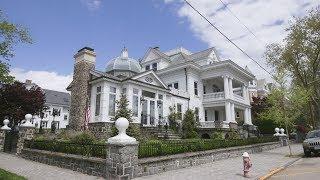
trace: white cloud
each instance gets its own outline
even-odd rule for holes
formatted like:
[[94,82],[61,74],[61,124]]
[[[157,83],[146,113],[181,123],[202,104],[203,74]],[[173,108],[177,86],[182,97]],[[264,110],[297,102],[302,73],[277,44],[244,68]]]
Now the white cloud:
[[90,11],[92,11],[96,10],[100,8],[102,4],[102,0],[81,0],[81,3],[85,5]]
[[33,80],[31,81],[44,89],[47,89],[59,91],[66,92],[66,87],[71,83],[72,79],[72,75],[59,75],[59,74],[55,72],[41,71],[27,71],[23,69],[19,68],[12,68],[10,74],[15,77],[15,79],[21,82],[25,82],[26,79]]
[[[287,33],[285,29],[293,19],[294,16],[302,16],[307,14],[310,9],[317,6],[319,4],[314,0],[229,0],[222,0],[241,21],[255,33],[258,38],[258,40],[251,34],[237,20],[224,6],[219,0],[188,0],[191,4],[209,19],[216,26],[251,56],[265,67],[266,65],[262,57],[266,45],[272,43],[281,43]],[[172,3],[176,3],[180,6],[177,10],[177,15],[182,19],[186,19],[190,24],[190,28],[194,35],[202,41],[208,44],[209,47],[213,46],[216,47],[219,52],[221,57],[225,59],[230,59],[242,66],[248,66],[258,78],[267,77],[271,78],[260,68],[231,44],[184,2],[180,0],[163,0],[166,4],[171,5]]]

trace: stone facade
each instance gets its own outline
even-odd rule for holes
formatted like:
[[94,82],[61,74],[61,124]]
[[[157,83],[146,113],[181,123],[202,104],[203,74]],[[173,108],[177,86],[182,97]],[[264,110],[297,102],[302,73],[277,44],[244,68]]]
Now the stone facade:
[[0,130],[0,152],[3,152],[4,151],[5,137],[6,132],[4,130]]
[[273,142],[269,143],[259,144],[254,145],[235,147],[224,149],[211,150],[207,151],[179,154],[167,156],[146,158],[140,159],[138,165],[134,170],[134,177],[146,176],[156,174],[167,171],[195,166],[202,165],[200,164],[210,163],[218,160],[236,157],[241,156],[243,152],[247,152],[250,154],[270,150],[281,146],[279,142]]
[[96,137],[94,138],[100,139],[104,139],[106,140],[112,136],[112,129],[111,129],[114,124],[115,123],[105,122],[96,122],[94,123],[89,123],[88,128],[91,133]]
[[26,159],[59,167],[69,169],[83,173],[91,175],[104,177],[105,175],[106,166],[105,159],[96,158],[90,157],[85,157],[77,155],[66,154],[62,153],[52,152],[40,150],[30,149],[27,148],[22,150],[21,156]]
[[134,178],[134,167],[138,167],[138,144],[125,144],[127,145],[119,144],[108,144],[107,160],[106,169],[106,176],[108,180],[119,180],[130,179]]
[[24,147],[24,144],[25,140],[32,140],[34,136],[35,132],[35,128],[33,127],[21,127],[20,125],[19,129],[19,133],[17,145],[17,152],[15,153],[20,154]]
[[76,62],[74,68],[73,80],[70,86],[69,90],[71,90],[71,101],[70,116],[70,120],[69,125],[71,129],[76,130],[80,130],[84,127],[85,114],[87,106],[89,102],[90,87],[88,83],[90,79],[90,71],[94,69],[95,57],[96,56],[93,49],[87,47],[78,51],[78,52],[74,57]]

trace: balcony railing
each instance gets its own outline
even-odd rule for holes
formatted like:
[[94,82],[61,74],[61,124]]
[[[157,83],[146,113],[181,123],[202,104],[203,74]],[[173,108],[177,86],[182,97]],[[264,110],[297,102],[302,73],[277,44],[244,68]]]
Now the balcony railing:
[[244,101],[244,97],[236,94],[234,94],[234,99],[237,101]]
[[206,102],[218,100],[224,99],[225,97],[224,92],[217,92],[213,93],[203,94],[203,101]]

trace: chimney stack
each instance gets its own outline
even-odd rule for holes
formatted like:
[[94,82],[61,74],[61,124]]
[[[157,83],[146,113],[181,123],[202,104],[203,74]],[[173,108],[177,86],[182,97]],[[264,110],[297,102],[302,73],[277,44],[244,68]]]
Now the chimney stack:
[[96,54],[92,48],[88,47],[84,47],[77,52],[74,56],[75,62],[74,67],[73,80],[71,84],[68,88],[71,92],[71,99],[70,116],[69,127],[74,130],[78,131],[83,129],[85,120],[85,112],[89,103],[90,90],[91,88],[89,84],[90,76],[90,71],[95,69]]

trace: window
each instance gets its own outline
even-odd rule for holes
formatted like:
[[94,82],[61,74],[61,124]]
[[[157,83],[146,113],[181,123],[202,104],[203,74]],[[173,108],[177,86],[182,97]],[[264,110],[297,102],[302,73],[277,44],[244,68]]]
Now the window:
[[123,94],[126,94],[127,89],[125,88],[123,88],[122,91]]
[[195,81],[194,84],[194,94],[197,95],[198,95],[198,82]]
[[177,117],[178,115],[177,119],[179,120],[182,120],[182,105],[181,104],[177,104]]
[[172,84],[168,84],[168,88],[171,89],[172,88]]
[[205,112],[205,121],[208,121],[208,113],[206,109]]
[[218,121],[219,119],[219,111],[215,111],[215,121]]
[[203,93],[206,94],[206,86],[203,86]]
[[138,111],[139,99],[137,95],[133,95],[132,108],[132,113],[134,117],[138,117]]
[[110,87],[109,102],[109,113],[108,111],[109,116],[114,116],[115,114],[116,98],[116,88],[114,87]]
[[162,94],[158,94],[158,99],[163,100],[163,95]]
[[199,122],[199,108],[197,106],[195,109],[195,116],[196,122]]
[[157,71],[157,63],[153,63],[152,65],[152,69],[155,71]]
[[173,86],[175,89],[179,89],[179,85],[177,81],[176,84],[175,82]]
[[100,115],[100,111],[101,105],[100,107],[101,99],[101,86],[98,86],[96,89],[96,101],[95,112],[95,116],[99,116]]
[[134,88],[133,90],[133,94],[138,95],[139,91],[139,90]]
[[155,98],[155,93],[147,91],[142,91],[142,96],[146,97]]
[[66,115],[64,115],[64,120],[67,121],[68,120],[68,116]]
[[150,65],[146,65],[145,69],[148,70],[150,70]]

